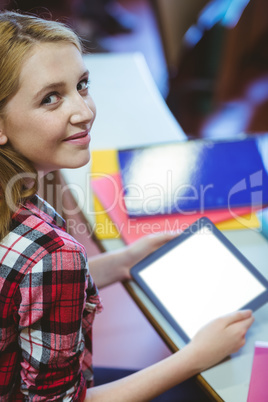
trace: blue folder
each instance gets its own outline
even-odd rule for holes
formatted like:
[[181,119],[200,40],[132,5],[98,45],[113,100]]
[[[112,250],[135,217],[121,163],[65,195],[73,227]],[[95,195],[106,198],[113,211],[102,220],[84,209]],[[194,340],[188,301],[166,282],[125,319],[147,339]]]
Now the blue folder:
[[268,135],[248,137],[244,139],[223,141],[201,139],[169,143],[133,149],[119,150],[118,155],[124,193],[125,205],[129,216],[133,217],[164,214],[180,213],[184,214],[199,213],[209,210],[243,207],[261,207],[268,204],[268,184],[267,163],[264,159],[268,152]]

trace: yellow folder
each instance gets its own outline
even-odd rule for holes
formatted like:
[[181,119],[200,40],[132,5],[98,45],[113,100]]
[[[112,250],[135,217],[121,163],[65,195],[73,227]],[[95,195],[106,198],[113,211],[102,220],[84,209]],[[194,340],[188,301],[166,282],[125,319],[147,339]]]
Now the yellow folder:
[[[117,150],[98,150],[92,152],[91,157],[91,172],[94,178],[102,177],[105,174],[113,174],[119,172],[119,167],[117,157]],[[103,208],[97,197],[94,194],[93,199],[93,203],[96,214],[95,218],[96,226],[95,234],[100,240],[116,238],[120,237],[119,233],[116,227],[107,214]]]

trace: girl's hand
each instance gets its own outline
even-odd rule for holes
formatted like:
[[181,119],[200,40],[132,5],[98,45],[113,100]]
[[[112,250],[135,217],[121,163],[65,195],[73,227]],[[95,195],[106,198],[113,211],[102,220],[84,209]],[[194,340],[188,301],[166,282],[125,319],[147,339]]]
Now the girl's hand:
[[130,269],[136,264],[169,241],[178,236],[180,232],[169,232],[161,233],[163,232],[155,234],[151,234],[142,238],[127,246],[124,250],[124,257],[125,279],[131,279],[130,273]]
[[214,365],[233,353],[237,352],[245,343],[245,336],[247,331],[254,321],[254,318],[251,310],[242,310],[227,315],[214,320],[205,326],[200,330],[198,332],[187,347],[191,348],[191,352],[193,353],[193,358],[197,359],[198,371],[200,372]]
[[94,387],[88,390],[86,401],[103,401],[110,400],[118,402],[133,401],[150,401],[165,391],[220,361],[229,354],[237,351],[245,343],[245,333],[252,323],[253,319],[251,311],[240,311],[215,320],[201,329],[191,342],[186,346],[176,353],[155,364],[122,379],[98,387]]
[[90,271],[97,286],[100,288],[119,281],[123,281],[131,279],[130,270],[132,266],[133,266],[161,246],[178,235],[178,233],[170,232],[168,233],[160,233],[146,236],[119,250],[98,255],[89,259],[89,265]]

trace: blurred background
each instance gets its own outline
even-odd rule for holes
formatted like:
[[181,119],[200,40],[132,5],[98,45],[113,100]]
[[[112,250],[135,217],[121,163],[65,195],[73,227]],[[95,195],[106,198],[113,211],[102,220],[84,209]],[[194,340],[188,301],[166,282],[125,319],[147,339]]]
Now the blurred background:
[[244,133],[266,133],[268,129],[268,0],[99,0],[0,0],[0,9],[19,10],[35,13],[45,17],[62,21],[70,25],[82,37],[88,52],[132,52],[139,51],[143,53],[156,84],[172,112],[189,138],[206,137],[231,137]]

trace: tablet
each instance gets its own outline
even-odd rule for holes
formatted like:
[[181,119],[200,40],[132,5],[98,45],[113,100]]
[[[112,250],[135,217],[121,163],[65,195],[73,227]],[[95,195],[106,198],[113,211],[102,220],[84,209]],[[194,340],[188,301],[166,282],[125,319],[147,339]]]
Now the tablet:
[[131,275],[145,293],[173,327],[186,342],[190,341],[199,329],[210,321],[218,317],[240,309],[248,309],[256,310],[268,301],[268,282],[260,273],[240,252],[216,227],[208,218],[202,217],[180,235],[173,239],[140,262],[131,269]]

